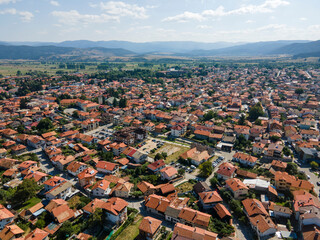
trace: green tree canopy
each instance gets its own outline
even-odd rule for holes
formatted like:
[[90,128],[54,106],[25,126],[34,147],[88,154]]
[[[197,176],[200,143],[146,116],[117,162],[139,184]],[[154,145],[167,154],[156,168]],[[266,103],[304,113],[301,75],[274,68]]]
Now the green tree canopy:
[[13,201],[18,203],[22,203],[26,201],[35,195],[39,189],[39,187],[35,181],[30,179],[24,179],[22,183],[18,186],[13,198]]
[[205,162],[199,165],[201,166],[199,166],[200,172],[200,176],[204,177],[208,177],[212,174],[213,170],[213,169],[212,165],[210,161],[207,161]]
[[41,132],[45,132],[53,128],[54,126],[52,122],[49,118],[43,118],[45,119],[41,119],[37,126],[37,129]]
[[260,102],[254,105],[254,106],[250,108],[249,113],[249,119],[252,121],[254,121],[259,118],[259,117],[264,115],[263,109],[261,104]]

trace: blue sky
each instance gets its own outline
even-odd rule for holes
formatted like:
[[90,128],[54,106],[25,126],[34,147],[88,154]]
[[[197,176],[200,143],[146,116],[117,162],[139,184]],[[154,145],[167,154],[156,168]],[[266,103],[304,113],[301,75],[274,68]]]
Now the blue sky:
[[122,40],[139,42],[154,41],[190,41],[213,42],[223,41],[234,42],[245,42],[283,40],[320,40],[320,17],[318,13],[320,6],[320,0],[187,0],[123,0],[119,1],[95,0],[0,0],[0,41],[59,41],[84,39],[89,40]]

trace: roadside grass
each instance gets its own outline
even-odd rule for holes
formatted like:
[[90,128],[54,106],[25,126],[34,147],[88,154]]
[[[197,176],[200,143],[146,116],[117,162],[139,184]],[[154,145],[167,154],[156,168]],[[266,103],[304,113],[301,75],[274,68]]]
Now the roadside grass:
[[116,238],[116,240],[120,240],[124,239],[129,240],[134,240],[139,234],[139,226],[143,218],[143,216],[139,214],[135,217],[135,218],[133,223],[128,226],[128,227],[124,229],[120,235]]

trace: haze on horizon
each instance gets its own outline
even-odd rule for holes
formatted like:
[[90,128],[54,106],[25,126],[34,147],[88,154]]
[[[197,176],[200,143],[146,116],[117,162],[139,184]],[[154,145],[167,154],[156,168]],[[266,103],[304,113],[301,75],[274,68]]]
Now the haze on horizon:
[[320,0],[231,0],[227,1],[217,0],[125,0],[118,1],[96,0],[87,1],[83,0],[0,0],[0,28],[1,34],[0,41],[29,41],[58,42],[68,40],[119,40],[139,42],[156,41],[183,41],[216,42],[222,41],[231,42],[245,42],[287,40],[320,40],[320,16],[317,11],[320,7]]

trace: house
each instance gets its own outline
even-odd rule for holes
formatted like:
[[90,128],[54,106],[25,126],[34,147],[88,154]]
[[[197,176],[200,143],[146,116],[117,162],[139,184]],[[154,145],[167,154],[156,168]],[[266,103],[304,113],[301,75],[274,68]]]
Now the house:
[[272,207],[270,205],[269,209],[273,212],[273,216],[276,218],[290,218],[292,214],[292,212],[290,208],[279,205],[273,204]]
[[46,156],[47,155],[49,158],[50,159],[54,157],[62,154],[62,150],[61,149],[54,146],[51,146],[45,149]]
[[70,155],[68,156],[67,156],[58,160],[56,163],[56,168],[60,170],[60,171],[64,171],[62,170],[67,169],[68,165],[74,161],[75,159],[75,157],[71,155]]
[[230,220],[232,217],[231,213],[230,213],[224,205],[220,203],[219,203],[215,205],[213,209],[214,209],[217,214],[220,218],[221,219],[226,219]]
[[151,122],[147,122],[144,126],[147,131],[152,132],[155,130],[155,124],[150,121]]
[[128,202],[120,198],[114,197],[107,200],[107,202],[103,205],[103,209],[106,217],[106,220],[114,224],[116,224],[118,225],[125,221],[127,218],[127,210]]
[[276,189],[281,191],[285,191],[287,190],[289,191],[300,190],[300,189],[308,191],[312,191],[314,188],[313,184],[306,180],[302,180],[297,178],[297,177],[290,175],[286,172],[284,172],[276,171],[274,175]]
[[23,218],[25,220],[32,222],[37,219],[37,213],[42,212],[44,208],[43,209],[44,205],[40,202],[36,204],[28,209],[26,209],[22,210],[19,214],[19,217]]
[[218,193],[217,191],[210,191],[208,192],[202,192],[198,194],[199,196],[199,200],[201,205],[204,210],[208,210],[212,208],[218,203],[222,202],[223,201],[221,197]]
[[147,211],[152,213],[160,215],[160,216],[164,216],[165,212],[167,208],[170,204],[170,201],[165,197],[153,194],[150,195],[145,198],[144,206],[145,205]]
[[68,204],[69,203],[62,199],[57,198],[59,199],[52,199],[49,203],[45,208],[49,213],[51,213],[57,223],[62,223],[66,221],[75,217],[75,212],[71,209],[69,208]]
[[256,232],[259,236],[259,238],[264,238],[273,236],[276,232],[277,231],[277,227],[272,220],[269,215],[264,215],[258,214],[258,215],[250,217],[249,218],[250,224],[251,226]]
[[244,210],[245,214],[249,217],[257,216],[258,215],[269,216],[268,213],[263,205],[259,200],[255,199],[246,199],[242,201],[243,207],[244,205]]
[[257,142],[253,144],[252,151],[254,154],[258,154],[259,155],[263,153],[265,146],[265,144],[260,142]]
[[47,179],[48,178],[48,174],[42,172],[36,171],[31,171],[31,172],[27,174],[24,178],[25,179],[29,179],[33,180],[39,185],[43,184]]
[[171,136],[175,137],[179,137],[183,135],[184,134],[186,130],[186,126],[183,124],[178,124],[174,125],[171,129]]
[[37,166],[37,162],[36,161],[32,161],[28,160],[30,161],[25,161],[18,165],[19,172],[20,171],[22,171],[30,168],[35,167]]
[[85,206],[82,209],[84,213],[89,215],[94,213],[96,210],[97,209],[102,209],[104,204],[107,202],[104,201],[96,198],[94,199]]
[[258,159],[258,158],[251,156],[251,155],[239,152],[238,152],[233,155],[233,161],[238,162],[243,165],[247,167],[253,167],[256,163]]
[[165,168],[165,164],[164,160],[160,159],[161,160],[158,160],[148,165],[147,168],[154,173],[158,172],[159,171],[164,168]]
[[226,179],[226,188],[230,190],[233,195],[234,198],[238,200],[240,200],[246,197],[248,194],[249,189],[248,188],[240,179],[236,178]]
[[282,151],[284,147],[283,146],[279,144],[271,143],[267,148],[264,153],[266,156],[273,157],[281,158]]
[[194,227],[198,227],[200,228],[207,229],[208,228],[211,216],[211,215],[189,208],[186,207],[181,210],[178,217],[181,223],[187,225]]
[[44,147],[45,145],[45,141],[42,137],[34,135],[35,136],[30,136],[27,140],[27,144],[32,147],[37,149],[40,148]]
[[0,203],[0,229],[2,229],[7,225],[12,222],[14,218],[14,214],[13,214],[6,208],[2,205]]
[[219,167],[219,168],[216,173],[217,173],[217,177],[226,180],[235,176],[236,168],[233,164],[227,162],[223,162]]
[[119,183],[114,187],[110,193],[110,195],[112,195],[116,197],[127,198],[128,198],[132,190],[133,190],[134,184],[133,184],[129,182],[124,182],[126,183]]
[[179,218],[178,217],[180,212],[183,208],[188,207],[189,198],[183,198],[175,197],[170,203],[167,207],[164,214],[165,214],[165,219],[168,221],[175,223],[180,222]]
[[178,239],[189,240],[196,240],[194,239],[201,240],[218,240],[218,234],[205,230],[201,228],[195,227],[193,227],[179,223],[176,223],[174,227],[173,233],[172,236],[172,240]]
[[43,183],[44,185],[45,192],[46,191],[48,191],[52,189],[56,186],[65,181],[67,180],[63,178],[58,176],[53,176],[53,177],[47,180]]
[[156,239],[158,234],[160,231],[160,227],[162,223],[163,222],[159,220],[148,216],[143,218],[139,226],[139,235],[142,239],[153,240],[151,239]]
[[93,184],[95,181],[95,177],[98,172],[95,169],[91,168],[87,168],[78,174],[78,181],[80,186],[83,187],[89,186]]
[[155,193],[156,191],[156,187],[152,184],[145,181],[140,182],[137,186],[137,188],[145,195],[143,196],[147,196]]
[[96,165],[97,171],[105,174],[109,174],[114,175],[118,172],[119,168],[119,165],[117,164],[105,161],[99,161]]
[[271,164],[271,166],[274,170],[279,171],[280,171],[284,172],[287,167],[287,164],[288,163],[277,160],[273,160]]
[[189,159],[191,159],[191,163],[194,165],[198,166],[202,163],[206,161],[210,158],[208,151],[198,151],[196,147],[193,148],[181,154],[180,157],[186,160]]
[[303,139],[319,139],[319,131],[315,130],[310,130],[302,129],[300,133],[302,135]]
[[4,227],[4,228],[0,233],[0,238],[1,240],[5,240],[22,239],[20,240],[24,239],[22,237],[24,233],[24,231],[19,227],[15,224],[11,224],[13,225],[8,225]]
[[47,200],[57,199],[61,199],[66,200],[66,198],[70,196],[72,192],[72,183],[71,183],[67,181],[64,181],[57,185],[53,188],[45,193],[45,196]]
[[193,187],[193,191],[197,194],[201,193],[202,192],[207,192],[211,191],[211,189],[207,184],[206,182],[197,182]]
[[25,145],[19,144],[18,145],[11,147],[12,154],[18,155],[23,153],[27,151],[27,149]]
[[88,166],[84,163],[76,161],[74,161],[70,163],[67,167],[67,169],[68,173],[74,176],[76,176],[84,170],[88,168]]
[[111,191],[110,186],[110,182],[104,179],[99,181],[91,188],[91,194],[96,197],[104,197],[108,196]]
[[32,231],[28,234],[25,236],[24,240],[49,240],[49,233],[45,231],[38,228],[36,228],[36,229]]
[[178,173],[178,171],[173,167],[169,166],[167,167],[166,167],[160,170],[161,179],[164,180],[170,181],[171,180],[177,177]]

